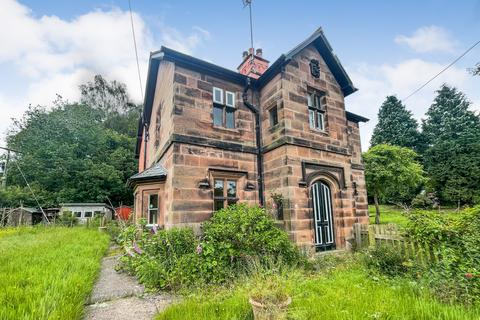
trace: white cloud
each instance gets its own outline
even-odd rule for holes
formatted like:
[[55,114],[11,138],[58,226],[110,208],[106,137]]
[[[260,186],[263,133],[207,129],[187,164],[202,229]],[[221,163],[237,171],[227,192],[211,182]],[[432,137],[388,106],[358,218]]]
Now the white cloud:
[[454,52],[457,45],[457,42],[453,39],[448,31],[443,28],[436,26],[426,26],[418,29],[414,32],[412,36],[399,35],[395,38],[395,42],[399,44],[404,44],[408,46],[412,49],[417,52],[423,53],[432,52],[441,52],[450,53]]
[[[13,0],[0,0],[0,30],[5,31],[0,33],[0,67],[7,64],[13,67],[16,78],[20,78],[18,86],[21,96],[9,96],[9,92],[2,92],[2,82],[10,81],[4,72],[0,71],[0,135],[4,133],[10,122],[10,116],[19,117],[29,104],[48,104],[55,99],[57,93],[70,101],[79,98],[78,86],[86,81],[91,80],[94,74],[102,74],[108,79],[115,79],[126,83],[133,100],[142,101],[138,80],[132,36],[129,12],[114,7],[107,10],[96,10],[68,20],[55,16],[35,17],[29,8]],[[149,52],[159,49],[163,45],[191,54],[199,46],[210,38],[210,32],[195,25],[187,35],[171,27],[159,25],[157,30],[150,30],[141,15],[134,13],[133,15],[142,79],[145,83]]]
[[[396,95],[399,99],[404,99],[442,69],[445,65],[429,61],[418,59],[412,59],[391,65],[387,64],[379,65],[362,64],[354,68],[348,68],[353,82],[360,90],[347,98],[346,105],[348,110],[365,116],[371,120],[367,123],[361,125],[362,146],[364,150],[368,149],[370,138],[377,121],[378,110],[387,95]],[[420,91],[404,102],[408,109],[412,111],[414,116],[418,121],[422,118],[435,97],[435,91],[444,83],[454,86],[466,94],[471,101],[473,110],[480,110],[480,92],[478,92],[478,79],[468,74],[465,69],[453,66]]]

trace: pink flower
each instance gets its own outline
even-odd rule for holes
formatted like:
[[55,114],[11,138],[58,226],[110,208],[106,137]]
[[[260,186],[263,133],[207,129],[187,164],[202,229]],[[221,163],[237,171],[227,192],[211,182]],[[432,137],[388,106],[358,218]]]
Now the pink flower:
[[142,254],[142,250],[141,249],[136,243],[135,241],[133,244],[133,248],[136,253],[138,254]]
[[158,225],[154,224],[151,230],[153,234],[157,234],[157,230],[158,232],[157,227],[157,226]]
[[199,243],[196,248],[196,252],[199,256],[203,251],[203,249]]
[[475,276],[471,273],[465,273],[465,278],[467,279],[471,279]]
[[135,256],[133,252],[128,248],[127,247],[126,252],[129,256],[134,257]]

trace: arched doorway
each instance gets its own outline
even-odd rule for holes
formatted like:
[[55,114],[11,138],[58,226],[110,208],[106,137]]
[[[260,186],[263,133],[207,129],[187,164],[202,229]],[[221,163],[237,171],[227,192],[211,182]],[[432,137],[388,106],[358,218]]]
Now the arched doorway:
[[312,184],[310,188],[310,193],[312,201],[315,239],[315,246],[318,251],[335,249],[336,245],[335,240],[333,215],[332,198],[331,188],[328,184],[320,180]]

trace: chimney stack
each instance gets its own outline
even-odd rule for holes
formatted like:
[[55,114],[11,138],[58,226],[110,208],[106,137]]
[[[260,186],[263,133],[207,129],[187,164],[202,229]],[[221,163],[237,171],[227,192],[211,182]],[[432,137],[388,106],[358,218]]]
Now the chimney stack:
[[249,47],[248,51],[244,51],[242,55],[243,60],[237,69],[240,73],[251,77],[257,79],[267,70],[269,65],[269,61],[263,58],[263,50],[260,48],[256,49],[254,55],[254,49]]

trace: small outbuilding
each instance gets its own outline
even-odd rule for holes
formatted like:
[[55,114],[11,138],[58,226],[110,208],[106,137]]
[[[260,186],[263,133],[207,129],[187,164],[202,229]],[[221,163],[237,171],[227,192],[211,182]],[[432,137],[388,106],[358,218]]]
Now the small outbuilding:
[[105,217],[108,220],[112,219],[113,208],[112,208],[104,203],[63,203],[61,206],[60,214],[64,214],[66,212],[71,212],[78,219],[80,223],[85,223],[89,219],[99,216]]
[[7,225],[12,226],[29,225],[33,225],[38,218],[37,216],[40,215],[40,222],[41,220],[41,212],[35,208],[25,207],[20,207],[9,210],[8,214]]

